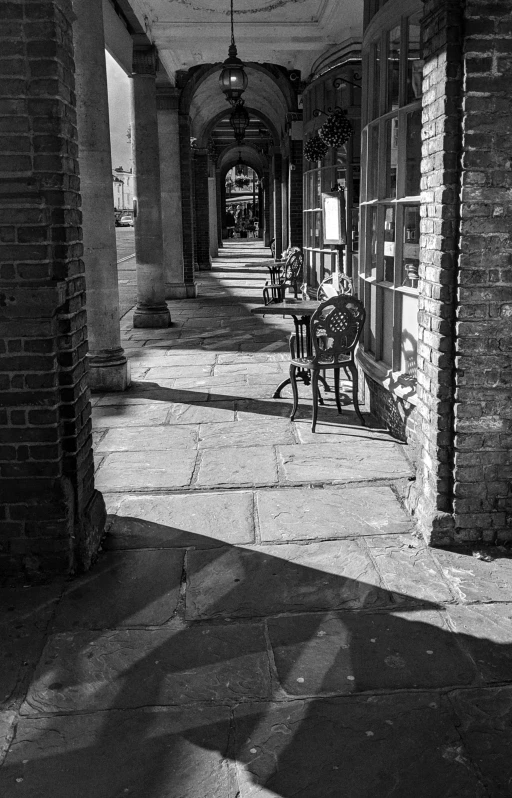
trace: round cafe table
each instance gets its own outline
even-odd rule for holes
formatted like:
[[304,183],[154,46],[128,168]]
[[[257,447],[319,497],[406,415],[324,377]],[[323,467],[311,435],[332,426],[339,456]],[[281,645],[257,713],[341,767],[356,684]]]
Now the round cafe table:
[[[292,357],[312,357],[312,350],[309,321],[314,312],[318,309],[320,303],[315,300],[302,300],[293,298],[256,307],[250,310],[253,315],[270,315],[291,316],[294,322],[295,330],[295,335],[293,339],[294,351],[290,353]],[[273,398],[280,398],[282,389],[290,383],[290,378],[286,378],[279,385],[273,394]],[[310,370],[304,369],[297,374],[306,385],[310,383]],[[320,377],[326,391],[330,390],[324,378]]]

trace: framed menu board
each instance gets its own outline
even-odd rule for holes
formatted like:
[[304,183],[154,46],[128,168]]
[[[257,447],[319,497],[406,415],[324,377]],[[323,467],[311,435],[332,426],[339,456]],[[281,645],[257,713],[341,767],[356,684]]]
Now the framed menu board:
[[337,192],[330,192],[322,193],[323,231],[323,244],[346,244],[345,198],[344,191]]

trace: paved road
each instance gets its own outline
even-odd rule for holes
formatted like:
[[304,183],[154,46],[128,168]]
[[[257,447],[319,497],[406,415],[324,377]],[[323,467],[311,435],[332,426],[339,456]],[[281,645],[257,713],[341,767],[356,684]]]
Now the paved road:
[[132,308],[136,301],[136,269],[134,239],[134,232],[133,228],[116,228],[116,236],[118,263],[120,314],[121,318]]

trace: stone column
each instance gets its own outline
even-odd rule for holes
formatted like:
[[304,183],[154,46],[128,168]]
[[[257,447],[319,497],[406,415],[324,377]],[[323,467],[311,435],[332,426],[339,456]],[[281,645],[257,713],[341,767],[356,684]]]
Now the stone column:
[[263,179],[264,183],[263,188],[263,196],[264,200],[263,205],[264,237],[264,246],[269,247],[272,236],[271,213],[271,201],[270,178],[269,172],[265,170]]
[[216,198],[217,208],[217,235],[218,249],[223,248],[222,230],[225,208],[225,185],[223,193],[222,188],[221,174],[219,169],[215,169]]
[[119,299],[116,243],[113,207],[112,173],[102,0],[92,0],[87,4],[74,0],[73,7],[76,17],[73,26],[80,169],[84,258],[87,292],[87,303],[89,384],[93,391],[123,391],[129,386],[129,370],[120,339]]
[[262,187],[261,182],[259,182],[258,189],[258,205],[259,217],[258,238],[262,239],[264,236],[264,196]]
[[182,202],[179,130],[179,115],[178,110],[180,90],[170,86],[162,87],[158,86],[157,94],[158,137],[159,141],[163,242],[163,260],[165,280],[165,298],[170,299],[196,297],[196,286],[194,282],[185,284],[184,273]]
[[160,168],[155,80],[157,65],[157,54],[154,47],[134,47],[133,59],[132,88],[133,107],[132,140],[134,164],[136,214],[135,223],[135,250],[136,254],[138,299],[133,322],[135,328],[164,328],[170,325],[170,316],[165,300],[165,284],[163,256]]
[[275,153],[273,157],[273,210],[275,246],[276,258],[280,258],[283,250],[282,223],[282,158],[281,153]]
[[209,226],[210,248],[210,254],[212,258],[216,257],[218,254],[218,243],[217,220],[218,216],[217,209],[217,194],[215,174],[215,167],[211,163],[209,169],[209,174],[214,176],[208,176],[209,200]]
[[188,114],[179,113],[179,122],[180,157],[181,179],[182,209],[183,258],[184,268],[184,280],[187,285],[194,285],[194,270],[196,261],[195,250],[195,228],[194,199],[192,173],[192,153],[190,143],[190,122]]
[[194,151],[194,193],[195,215],[196,254],[198,267],[200,271],[211,270],[209,215],[208,159],[208,154],[206,149],[197,147]]

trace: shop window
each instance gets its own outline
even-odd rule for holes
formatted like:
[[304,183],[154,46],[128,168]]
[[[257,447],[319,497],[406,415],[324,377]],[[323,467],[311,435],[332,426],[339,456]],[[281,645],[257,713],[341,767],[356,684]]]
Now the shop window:
[[[361,203],[361,232],[360,293],[367,308],[367,323],[363,343],[364,349],[383,369],[415,374],[417,328],[417,307],[419,252],[421,155],[421,94],[422,74],[420,16],[419,12],[394,18],[391,14],[383,16],[383,28],[365,45],[364,62],[369,65],[366,80],[368,119],[362,134],[362,180],[366,190]],[[418,8],[419,4],[411,0],[410,6]]]

